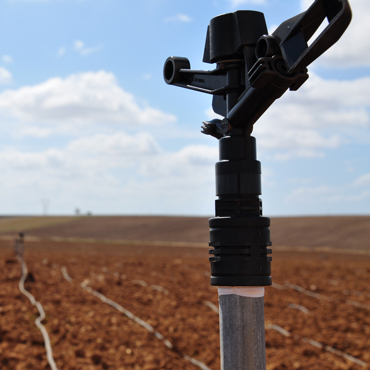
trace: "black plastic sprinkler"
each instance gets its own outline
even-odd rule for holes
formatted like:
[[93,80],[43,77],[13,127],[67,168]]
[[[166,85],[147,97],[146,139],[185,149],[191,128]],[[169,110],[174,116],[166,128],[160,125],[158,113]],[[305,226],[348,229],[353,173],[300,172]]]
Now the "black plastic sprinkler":
[[[351,21],[351,10],[347,0],[316,0],[307,11],[285,21],[269,36],[263,13],[252,11],[238,11],[213,18],[208,27],[203,62],[216,64],[216,69],[209,71],[191,70],[189,60],[181,57],[168,57],[163,70],[165,83],[213,95],[213,111],[225,118],[202,123],[202,132],[219,139],[219,161],[216,165],[216,202],[215,217],[209,220],[210,240],[211,284],[218,286],[250,286],[261,287],[271,285],[271,246],[269,226],[270,219],[262,216],[261,187],[261,167],[256,158],[256,140],[251,134],[255,123],[272,104],[288,90],[297,91],[308,78],[307,66],[339,40]],[[222,369],[263,369],[264,365],[256,360],[252,365],[242,356],[235,356],[235,349],[223,349]],[[230,345],[236,348],[241,345],[249,359],[261,357],[250,353],[244,343]],[[315,33],[326,18],[328,23],[324,30],[316,37]]]

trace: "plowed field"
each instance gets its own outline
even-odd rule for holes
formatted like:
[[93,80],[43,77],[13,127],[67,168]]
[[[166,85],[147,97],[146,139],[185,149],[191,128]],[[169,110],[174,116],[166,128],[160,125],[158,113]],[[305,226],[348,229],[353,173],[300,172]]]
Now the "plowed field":
[[[54,358],[59,370],[104,369],[190,369],[200,369],[191,359],[199,361],[212,370],[220,369],[218,313],[214,312],[218,305],[217,288],[209,286],[208,248],[182,248],[141,245],[136,246],[91,243],[31,242],[26,241],[25,259],[30,273],[25,286],[42,305],[47,316],[43,322],[50,336]],[[348,369],[354,370],[370,368],[370,256],[315,252],[281,252],[274,250],[273,255],[273,287],[266,288],[265,309],[267,370],[295,369],[325,370]],[[0,241],[0,369],[49,369],[41,333],[34,323],[38,314],[36,309],[17,288],[21,273],[20,265],[12,251],[12,241]],[[130,317],[100,299],[102,295],[115,302],[135,316]]]

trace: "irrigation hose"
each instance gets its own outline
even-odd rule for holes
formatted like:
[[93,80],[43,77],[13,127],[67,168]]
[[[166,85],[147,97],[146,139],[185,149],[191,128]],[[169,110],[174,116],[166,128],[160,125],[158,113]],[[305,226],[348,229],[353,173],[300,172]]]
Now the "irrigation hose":
[[[168,340],[160,333],[156,331],[152,326],[129,311],[117,303],[108,298],[104,295],[96,291],[88,286],[88,280],[86,280],[80,284],[83,289],[97,297],[103,302],[108,304],[125,315],[127,317],[140,325],[153,334],[166,345],[169,349],[173,350],[174,348],[173,344]],[[185,354],[180,354],[183,358],[203,370],[212,370],[200,361]],[[73,280],[69,275],[65,267],[62,267],[61,271],[64,277],[70,284]]]
[[43,336],[46,352],[48,362],[52,370],[58,370],[53,357],[52,349],[49,336],[47,330],[41,322],[45,319],[45,312],[40,302],[36,301],[35,297],[29,292],[25,289],[24,284],[27,278],[28,273],[27,266],[21,253],[18,253],[18,250],[16,249],[18,259],[21,264],[22,274],[21,278],[19,282],[19,288],[22,294],[24,294],[30,301],[32,305],[36,306],[39,313],[39,317],[35,321],[36,326],[39,328]]

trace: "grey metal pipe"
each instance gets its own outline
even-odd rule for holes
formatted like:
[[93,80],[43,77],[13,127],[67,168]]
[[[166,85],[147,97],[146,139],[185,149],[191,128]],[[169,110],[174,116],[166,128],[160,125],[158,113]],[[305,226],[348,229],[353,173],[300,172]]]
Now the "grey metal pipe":
[[219,310],[220,322],[221,360],[221,370],[266,370],[265,339],[264,314],[264,297],[248,297],[231,294],[229,295],[221,295],[219,298],[220,312]]

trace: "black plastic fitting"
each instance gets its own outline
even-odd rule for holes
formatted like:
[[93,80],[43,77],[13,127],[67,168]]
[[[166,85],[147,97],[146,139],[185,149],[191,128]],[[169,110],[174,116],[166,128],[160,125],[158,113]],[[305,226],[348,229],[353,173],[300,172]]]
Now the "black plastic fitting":
[[163,75],[164,75],[165,82],[168,84],[174,84],[179,78],[179,71],[182,69],[190,69],[190,63],[188,59],[183,57],[168,57],[164,65]]
[[266,247],[271,246],[269,226],[270,219],[262,216],[262,202],[259,198],[261,191],[261,164],[256,158],[256,143],[255,138],[250,136],[242,130],[234,130],[233,135],[224,137],[219,140],[220,160],[216,165],[216,196],[217,194],[215,217],[209,220],[210,232],[210,246],[214,247],[208,252],[212,255],[209,259],[211,263],[211,285],[224,286],[264,286],[271,285],[271,256],[271,249]]
[[[203,62],[209,63],[213,63],[231,59],[237,59],[238,55],[244,60],[243,49],[246,47],[254,47],[261,35],[267,34],[267,29],[264,14],[256,11],[247,11],[243,10],[225,14],[212,18],[207,29],[206,41],[204,51]],[[254,52],[251,54],[254,56]]]

